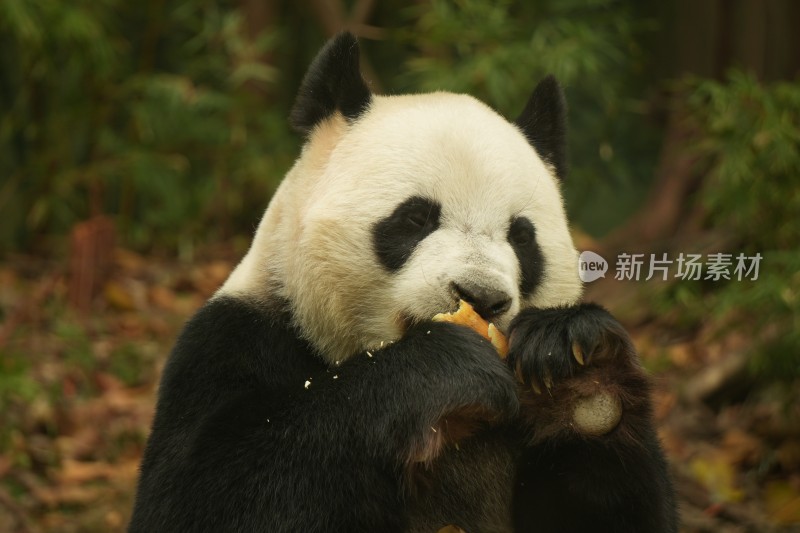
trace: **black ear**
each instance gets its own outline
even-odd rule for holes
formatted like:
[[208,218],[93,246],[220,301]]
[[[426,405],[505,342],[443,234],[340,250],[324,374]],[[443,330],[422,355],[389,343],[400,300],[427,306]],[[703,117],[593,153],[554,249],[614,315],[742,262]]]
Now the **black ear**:
[[371,101],[371,93],[360,72],[359,65],[359,45],[354,35],[348,32],[343,32],[329,40],[314,59],[302,82],[294,105],[290,114],[290,124],[296,130],[303,133],[308,133],[320,122],[338,110],[349,120],[355,120],[367,109]]
[[557,177],[562,180],[566,177],[567,168],[566,153],[566,104],[563,90],[554,76],[548,75],[535,88],[524,109],[514,123],[519,127],[542,159],[553,167]]

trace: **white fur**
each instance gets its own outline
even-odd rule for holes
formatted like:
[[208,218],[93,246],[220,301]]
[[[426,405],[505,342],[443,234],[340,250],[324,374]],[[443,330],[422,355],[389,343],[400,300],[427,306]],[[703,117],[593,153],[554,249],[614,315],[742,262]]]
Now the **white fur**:
[[[502,331],[522,308],[576,303],[582,291],[577,271],[577,253],[570,238],[558,182],[518,129],[474,98],[446,93],[375,97],[367,113],[351,125],[337,114],[318,125],[266,211],[249,251],[218,293],[270,301],[277,297],[288,300],[299,327],[330,363],[402,336],[405,317],[420,320],[455,307],[449,283],[465,281],[508,292],[514,302],[508,312],[495,321]],[[372,245],[372,226],[412,195],[437,200],[442,206],[440,227],[419,244],[406,264],[394,274],[381,267]],[[514,214],[525,216],[533,222],[546,267],[542,281],[530,298],[522,301],[519,292],[520,270],[515,253],[507,240],[508,223]]]

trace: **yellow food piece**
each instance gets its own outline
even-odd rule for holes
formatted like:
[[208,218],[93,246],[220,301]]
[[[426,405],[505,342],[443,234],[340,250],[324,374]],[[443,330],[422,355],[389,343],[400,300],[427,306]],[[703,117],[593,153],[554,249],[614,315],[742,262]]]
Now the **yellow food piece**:
[[460,300],[458,309],[453,313],[439,313],[434,316],[433,320],[453,323],[465,326],[473,330],[491,342],[502,359],[508,355],[508,343],[506,338],[493,324],[489,323],[480,316],[469,303]]

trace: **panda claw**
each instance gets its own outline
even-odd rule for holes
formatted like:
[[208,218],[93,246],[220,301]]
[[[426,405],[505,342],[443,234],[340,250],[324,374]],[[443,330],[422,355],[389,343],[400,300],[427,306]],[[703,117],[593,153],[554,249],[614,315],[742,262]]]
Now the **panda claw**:
[[545,372],[543,379],[544,384],[548,391],[549,393],[553,387],[553,381],[552,376],[549,370],[546,369]]
[[573,355],[576,360],[581,366],[585,366],[586,363],[583,351],[580,345],[577,341],[573,341],[572,346],[572,351]]

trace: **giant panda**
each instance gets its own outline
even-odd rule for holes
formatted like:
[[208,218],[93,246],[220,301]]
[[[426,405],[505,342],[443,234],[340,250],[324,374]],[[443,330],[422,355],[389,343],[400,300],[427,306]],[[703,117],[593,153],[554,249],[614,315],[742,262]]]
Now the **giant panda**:
[[[359,72],[359,43],[345,32],[329,41],[313,62],[299,90],[290,123],[307,137],[301,154],[270,202],[247,254],[219,290],[184,327],[164,370],[152,429],[142,462],[130,532],[434,532],[448,524],[469,532],[600,532],[659,533],[676,531],[676,514],[667,466],[654,431],[646,379],[623,327],[602,307],[580,303],[582,289],[559,186],[565,174],[565,104],[559,84],[550,76],[538,84],[520,116],[512,123],[472,97],[447,93],[389,96],[373,95]],[[480,335],[460,325],[430,321],[433,314],[454,310],[463,299],[485,318],[510,336],[510,353],[504,361]]]

